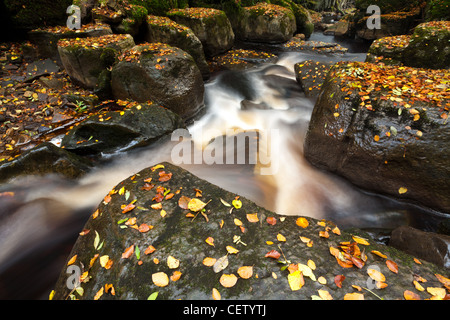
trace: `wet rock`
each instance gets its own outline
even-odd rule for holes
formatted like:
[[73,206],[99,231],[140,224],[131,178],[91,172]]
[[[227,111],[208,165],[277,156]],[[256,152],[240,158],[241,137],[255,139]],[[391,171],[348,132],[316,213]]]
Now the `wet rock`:
[[[334,66],[328,75],[313,111],[305,143],[305,156],[313,165],[342,176],[361,188],[447,213],[450,213],[450,203],[448,195],[450,191],[450,184],[448,180],[450,151],[446,146],[450,136],[449,123],[445,120],[447,115],[443,107],[449,103],[443,84],[450,77],[444,70],[418,69],[406,67],[397,67],[364,63],[347,63],[341,62]],[[413,74],[417,85],[403,86],[399,87],[392,79],[409,82]],[[421,90],[425,90],[435,98],[434,102],[422,97]]]
[[191,55],[195,61],[204,79],[209,78],[210,73],[208,64],[207,64],[202,43],[192,30],[186,26],[177,23],[166,17],[148,15],[147,18],[147,29],[145,33],[145,39],[149,42],[159,42],[166,43],[172,46],[177,47],[185,51]]
[[204,51],[207,57],[211,57],[229,50],[233,46],[235,37],[231,24],[224,11],[210,8],[187,8],[185,9],[174,9],[168,12],[168,17],[180,24],[185,25],[190,28],[203,44]]
[[73,82],[83,87],[91,89],[95,88],[99,76],[102,71],[113,65],[118,55],[124,50],[134,46],[134,39],[129,35],[120,35],[115,34],[97,37],[70,39],[63,39],[58,42],[58,49],[62,63],[65,69]]
[[295,64],[294,69],[296,75],[296,79],[299,84],[307,97],[317,98],[321,91],[322,86],[327,74],[330,69],[332,64],[328,63],[310,60],[308,60],[303,62]]
[[281,48],[283,51],[290,52],[295,51],[293,52],[304,51],[309,51],[317,53],[333,53],[340,54],[347,53],[348,49],[336,43],[329,43],[321,41],[310,41],[312,40],[305,41],[298,37],[294,37],[289,41],[283,44]]
[[422,231],[408,226],[402,226],[393,230],[390,238],[389,245],[406,252],[420,259],[424,259],[425,260],[446,268],[450,268],[450,236],[429,232]]
[[239,25],[236,30],[237,36],[240,39],[246,41],[273,43],[281,43],[290,40],[297,29],[296,25],[296,21],[293,13],[290,9],[276,5],[264,3],[260,3],[251,7],[245,7]]
[[184,127],[184,123],[179,116],[167,109],[157,105],[147,104],[141,104],[121,111],[110,111],[90,116],[85,120],[68,132],[62,141],[61,146],[68,150],[78,154],[97,154],[102,153],[106,154],[120,151],[124,151],[148,145],[162,139],[176,129]]
[[238,49],[234,49],[228,51],[225,53],[212,58],[210,62],[210,66],[213,71],[230,70],[244,70],[260,65],[264,63],[274,63],[278,58],[276,55],[262,51],[252,50]]
[[[393,65],[404,65],[414,67],[438,69],[446,69],[450,68],[450,47],[448,44],[450,40],[450,21],[433,21],[418,25],[414,30],[413,35],[402,35],[382,38],[373,42],[368,51],[367,62],[381,62]],[[433,59],[429,58],[433,55]]]
[[115,99],[131,99],[139,102],[154,101],[178,114],[185,120],[191,119],[204,109],[204,86],[202,76],[195,62],[191,56],[181,49],[160,43],[145,43],[128,50],[119,58],[119,62],[113,66],[111,76],[111,86]]
[[[223,299],[270,299],[275,300],[292,299],[309,300],[318,295],[318,289],[327,290],[335,300],[344,298],[346,293],[356,292],[352,285],[374,289],[374,282],[368,277],[367,270],[376,268],[385,275],[388,286],[383,289],[376,290],[376,294],[384,299],[403,299],[404,290],[414,290],[412,282],[414,273],[427,279],[427,286],[443,287],[434,274],[446,275],[445,270],[425,261],[420,265],[413,262],[413,257],[391,247],[375,243],[365,233],[359,233],[369,241],[365,244],[352,245],[352,249],[366,252],[367,260],[360,270],[352,263],[344,269],[330,252],[330,247],[334,247],[344,258],[346,254],[338,244],[343,241],[354,241],[351,234],[341,231],[339,236],[333,222],[316,220],[308,217],[298,221],[298,216],[280,216],[205,181],[180,168],[167,163],[142,170],[118,184],[100,204],[95,214],[90,217],[83,229],[90,231],[78,238],[67,260],[77,255],[71,267],[84,266],[83,272],[87,272],[89,280],[78,285],[83,288],[83,295],[74,292],[72,297],[78,299],[121,299],[125,300],[146,299],[154,292],[158,292],[158,299],[212,299],[212,288],[217,289]],[[310,276],[304,270],[303,275],[304,285],[298,290],[292,291],[288,281],[289,274],[297,268],[307,264],[309,259],[314,262]],[[68,299],[71,291],[67,287],[68,276],[74,275],[64,267],[54,289],[54,299]],[[398,275],[389,271],[384,259],[372,254],[371,250],[377,250],[385,254],[399,265]],[[225,288],[220,282],[221,276],[235,274],[237,283]],[[253,272],[246,277],[239,275],[241,266],[250,266]],[[341,288],[337,287],[334,281],[336,275],[345,275]],[[366,300],[379,298],[364,289],[361,293]],[[215,259],[215,267],[204,262],[207,257]],[[273,258],[265,255],[272,250],[280,253]],[[167,282],[159,283],[157,275],[167,277]],[[187,209],[183,196],[193,200]],[[430,294],[426,292],[416,292],[423,298],[429,298]],[[114,295],[104,287],[110,283],[114,289]],[[323,233],[327,228],[329,237],[322,237]],[[227,263],[216,262],[221,258],[226,259]],[[298,236],[310,238],[303,242]]]
[[113,33],[109,25],[97,23],[99,24],[90,24],[82,25],[82,28],[77,30],[72,30],[65,26],[50,27],[36,29],[27,33],[31,43],[35,45],[37,49],[38,56],[42,58],[49,58],[61,64],[61,62],[58,51],[58,41],[62,39],[96,37],[111,34]]
[[90,170],[91,166],[90,162],[72,153],[46,142],[39,145],[30,150],[25,152],[21,155],[13,160],[0,162],[0,181],[4,182],[17,177],[28,175],[39,175],[54,174],[61,175],[67,178],[73,179],[82,176]]

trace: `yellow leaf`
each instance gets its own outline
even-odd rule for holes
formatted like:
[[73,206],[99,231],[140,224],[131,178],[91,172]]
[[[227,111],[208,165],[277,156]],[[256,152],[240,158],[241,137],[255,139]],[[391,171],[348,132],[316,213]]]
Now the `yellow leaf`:
[[205,241],[206,243],[212,246],[214,246],[214,238],[210,237],[208,237]]
[[364,295],[360,293],[347,293],[346,295],[345,293],[344,300],[364,300]]
[[68,261],[67,265],[71,265],[72,264],[76,261],[77,257],[77,255],[75,255]]
[[315,265],[314,261],[310,260],[307,261],[307,265],[311,270],[315,270],[316,269],[316,265]]
[[253,267],[251,266],[241,266],[237,271],[238,275],[242,278],[245,279],[249,279],[253,274]]
[[415,287],[418,291],[423,291],[425,290],[422,285],[419,284],[418,281],[414,280],[413,283]]
[[215,300],[221,300],[221,296],[219,292],[216,288],[213,288],[212,291],[212,298]]
[[446,292],[445,288],[433,287],[427,287],[427,292],[434,296],[436,296],[441,299],[444,299]]
[[234,218],[234,224],[237,226],[242,226],[243,225],[242,221],[236,218]]
[[300,236],[300,240],[304,243],[308,243],[311,239],[303,236]]
[[327,282],[326,278],[325,278],[322,276],[321,276],[317,279],[320,284],[325,285]]
[[300,270],[298,270],[291,273],[288,276],[288,282],[292,291],[296,291],[300,289],[304,284],[304,281],[302,273]]
[[204,258],[202,262],[203,264],[204,265],[210,267],[214,265],[216,263],[217,259],[209,257],[205,257],[207,258]]
[[257,213],[253,213],[255,214],[247,214],[246,216],[248,221],[254,223],[254,222],[258,222],[259,220]]
[[398,191],[399,194],[403,194],[407,192],[408,191],[407,188],[403,187],[400,187]]
[[169,279],[166,273],[162,272],[158,272],[153,274],[152,275],[152,280],[155,285],[159,287],[164,287],[168,285],[169,283]]
[[382,273],[375,269],[369,268],[367,271],[368,274],[373,280],[381,282],[385,282],[386,278],[385,277]]
[[236,283],[238,279],[234,274],[222,274],[222,275],[219,280],[220,283],[223,287],[228,288],[233,287]]
[[239,252],[239,250],[234,248],[235,247],[230,246],[226,246],[226,248],[227,252],[231,254],[235,254]]
[[333,300],[332,296],[331,295],[327,290],[319,289],[318,292],[320,297],[324,300]]
[[366,245],[370,245],[370,243],[365,239],[361,237],[354,235],[352,237],[354,241],[358,243],[359,244]]
[[283,235],[279,233],[278,235],[277,233],[277,240],[280,241],[285,242],[286,240],[286,239]]
[[180,271],[176,270],[175,270],[172,275],[171,274],[170,280],[174,282],[180,279],[180,278],[182,274]]
[[387,256],[380,252],[376,250],[373,250],[370,252],[378,256],[383,258],[387,258]]
[[107,264],[109,260],[109,256],[107,255],[103,255],[105,256],[101,256],[99,259],[100,265],[103,267],[105,267]]
[[171,269],[175,269],[179,267],[180,261],[172,256],[169,256],[167,259],[167,264],[170,270]]
[[197,212],[203,209],[206,205],[206,203],[205,203],[199,199],[195,198],[194,198],[190,200],[188,204],[188,209],[194,212]]
[[94,298],[94,300],[99,300],[102,295],[103,295],[104,291],[104,287],[102,286],[95,295]]

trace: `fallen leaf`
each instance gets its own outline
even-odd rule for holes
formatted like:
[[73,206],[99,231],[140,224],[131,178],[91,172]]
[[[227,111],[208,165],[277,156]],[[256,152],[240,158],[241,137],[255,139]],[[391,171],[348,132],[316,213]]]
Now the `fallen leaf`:
[[139,232],[143,233],[147,232],[153,228],[153,226],[150,226],[144,223],[140,225],[138,229]]
[[443,276],[439,274],[435,274],[435,275],[440,282],[448,289],[446,290],[450,290],[450,279]]
[[203,209],[207,204],[208,203],[205,203],[199,199],[195,198],[192,198],[188,203],[188,209],[194,212],[197,212]]
[[230,204],[221,198],[220,199],[221,203],[227,207],[231,207],[231,204]]
[[103,267],[105,267],[110,259],[108,255],[103,255],[105,256],[101,256],[99,259],[100,265]]
[[240,197],[236,197],[232,202],[232,204],[236,209],[240,209],[242,207],[242,203],[241,200],[237,199]]
[[277,233],[277,240],[283,242],[287,241],[286,240],[286,239],[283,235],[279,233],[278,235]]
[[423,264],[420,262],[421,261],[416,258],[413,258],[414,262],[417,264]]
[[157,296],[158,296],[158,292],[154,292],[146,299],[149,300],[156,300]]
[[367,241],[368,240],[361,237],[354,235],[352,237],[354,241],[358,243],[359,244],[365,245],[369,245],[371,244]]
[[345,281],[345,276],[343,275],[336,275],[334,279],[334,281],[337,287],[342,288],[342,283],[344,279]]
[[416,290],[420,291],[424,291],[425,290],[424,288],[418,281],[414,280],[413,279],[413,283],[416,289]]
[[329,238],[329,233],[326,231],[322,231],[324,230],[320,231],[319,232],[319,236],[323,238]]
[[300,236],[300,240],[304,243],[307,243],[311,241],[311,239],[303,236]]
[[446,292],[445,288],[435,287],[427,287],[426,291],[431,294],[431,295],[436,296],[441,299],[444,299],[445,295],[446,297]]
[[111,295],[115,296],[113,295],[115,295],[115,290],[113,284],[105,284],[105,293],[108,293],[108,291],[111,291]]
[[405,290],[403,295],[404,295],[405,300],[421,300],[420,296],[417,294],[409,290]]
[[387,258],[387,256],[380,252],[376,250],[373,250],[370,252],[378,256],[383,258]]
[[328,291],[323,289],[319,289],[318,291],[320,298],[322,298],[324,300],[333,300],[332,296],[331,295]]
[[226,246],[226,249],[229,254],[236,254],[240,251],[239,250],[231,246]]
[[123,208],[122,209],[122,213],[126,213],[131,211],[136,207],[132,201],[131,203],[130,203]]
[[221,300],[221,296],[219,292],[216,288],[213,288],[212,291],[212,296],[213,300]]
[[210,237],[209,236],[206,240],[205,238],[205,242],[210,245],[213,246],[214,246],[214,238]]
[[178,201],[178,204],[180,208],[184,209],[188,209],[188,203],[190,202],[191,198],[185,196],[181,196]]
[[385,282],[386,278],[385,277],[381,272],[377,270],[372,268],[368,268],[367,271],[368,275],[374,280],[376,281]]
[[314,261],[310,260],[307,261],[307,265],[311,270],[315,270],[316,269],[316,265],[315,265]]
[[95,300],[99,300],[102,295],[103,295],[104,291],[104,287],[102,286],[97,292],[94,297],[93,299]]
[[182,274],[183,273],[177,270],[175,270],[172,275],[171,274],[170,280],[174,282],[180,279],[180,278]]
[[345,294],[343,299],[346,300],[364,300],[364,295],[360,293],[354,292],[356,293],[349,293]]
[[179,267],[180,261],[172,256],[168,256],[167,260],[167,264],[170,270],[171,269],[175,269]]
[[149,245],[144,252],[145,256],[146,255],[153,253],[156,249],[151,245]]
[[351,260],[355,266],[359,268],[360,269],[364,266],[364,262],[359,258],[354,256],[351,256]]
[[394,261],[390,260],[386,260],[386,264],[390,271],[392,271],[394,273],[398,273],[398,266]]
[[217,273],[225,269],[228,265],[229,264],[228,257],[229,256],[225,255],[218,259],[213,266],[213,270],[216,274]]
[[278,251],[274,250],[269,251],[268,253],[266,253],[265,257],[273,258],[274,259],[278,259],[281,255]]
[[307,219],[303,217],[301,217],[297,219],[296,222],[297,225],[303,228],[305,228],[309,226],[309,223]]
[[172,173],[167,173],[164,171],[160,171],[159,174],[159,181],[161,182],[165,182],[171,179],[172,175]]
[[300,289],[304,284],[304,279],[301,271],[298,270],[291,273],[288,275],[288,282],[292,291],[295,291]]
[[210,267],[214,265],[216,263],[217,259],[210,257],[205,257],[202,262],[203,265]]
[[222,275],[219,280],[220,283],[223,287],[228,288],[233,287],[236,283],[238,279],[234,274],[222,274]]
[[254,214],[247,214],[246,217],[249,222],[254,223],[259,221],[259,219],[257,213],[252,213]]
[[75,263],[76,259],[77,259],[77,255],[75,255],[68,261],[67,266],[68,266],[74,263]]
[[234,218],[234,224],[237,226],[242,226],[243,225],[242,221],[236,218]]
[[153,274],[152,275],[152,280],[155,285],[159,287],[164,287],[168,285],[169,283],[169,278],[166,273],[162,272],[158,272]]
[[326,278],[322,276],[320,276],[317,280],[320,284],[325,285],[327,282]]
[[332,232],[337,235],[341,235],[340,229],[336,226],[332,229]]
[[241,266],[237,271],[238,275],[242,278],[245,279],[249,279],[253,274],[253,267],[251,266]]
[[275,225],[276,223],[277,222],[275,217],[268,217],[266,220],[266,222],[270,225]]
[[122,258],[124,259],[128,259],[134,252],[134,244],[132,245],[125,250],[122,254]]
[[403,194],[407,192],[408,191],[407,188],[403,187],[400,187],[398,191],[399,194]]

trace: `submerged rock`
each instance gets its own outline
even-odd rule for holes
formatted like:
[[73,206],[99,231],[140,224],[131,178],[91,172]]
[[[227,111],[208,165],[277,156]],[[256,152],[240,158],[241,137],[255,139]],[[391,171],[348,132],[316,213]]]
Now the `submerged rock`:
[[58,42],[58,49],[62,63],[65,69],[73,82],[83,87],[91,89],[95,88],[99,75],[105,70],[113,65],[118,55],[124,50],[134,46],[134,39],[129,35],[124,35],[113,34],[97,37],[69,39],[63,39]]
[[[376,291],[376,296],[365,290],[358,292],[363,299],[403,299],[405,290],[414,290],[413,275],[418,274],[427,280],[426,287],[443,287],[434,274],[446,275],[445,270],[425,261],[416,265],[412,257],[388,246],[377,244],[364,234],[365,240],[340,230],[331,221],[319,221],[308,217],[280,216],[256,205],[252,202],[211,184],[178,167],[164,163],[143,170],[121,182],[109,192],[89,219],[71,252],[56,284],[52,299],[146,299],[152,294],[158,291],[158,299],[213,299],[213,291],[217,289],[222,299],[270,299],[274,300],[293,299],[309,300],[323,296],[319,290],[326,290],[333,299],[349,298],[347,294],[357,292],[353,285]],[[377,291],[375,282],[368,276],[375,269],[382,273],[386,287]],[[398,273],[389,270],[385,259],[372,253],[372,249],[381,252],[398,265]],[[79,267],[82,282],[74,283],[74,272]],[[422,298],[431,298],[427,291],[416,293]],[[72,282],[74,289],[67,287]]]
[[204,107],[204,85],[201,73],[192,57],[181,49],[160,43],[144,43],[126,51],[119,58],[119,62],[113,66],[111,73],[111,88],[116,99],[131,99],[140,102],[153,101],[160,104],[181,116],[185,120],[189,120],[199,113]]
[[91,168],[91,163],[85,159],[58,147],[51,143],[45,142],[25,152],[18,157],[10,161],[6,161],[0,162],[0,182],[5,182],[11,179],[28,175],[37,175],[56,174],[71,179],[77,178],[88,172]]
[[342,176],[361,188],[425,206],[443,212],[450,213],[450,183],[448,178],[450,174],[450,151],[447,145],[450,138],[450,126],[447,120],[450,103],[445,85],[450,76],[445,70],[418,69],[407,67],[398,67],[355,62],[349,63],[342,62],[333,67],[322,87],[322,91],[314,108],[305,142],[305,157],[314,165]]
[[194,8],[178,9],[173,9],[167,13],[168,17],[180,24],[184,25],[190,28],[202,43],[206,56],[212,57],[228,50],[233,46],[235,37],[231,24],[224,11],[210,8]]
[[169,110],[157,105],[149,104],[145,104],[136,105],[121,111],[115,111],[103,112],[89,117],[71,130],[68,133],[63,139],[61,144],[65,149],[80,154],[87,154],[110,153],[129,150],[151,144],[165,137],[177,128],[184,128],[184,123],[180,117]]

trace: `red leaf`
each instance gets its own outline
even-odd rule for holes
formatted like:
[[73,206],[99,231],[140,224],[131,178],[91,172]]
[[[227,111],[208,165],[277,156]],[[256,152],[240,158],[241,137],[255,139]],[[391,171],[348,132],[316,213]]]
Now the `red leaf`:
[[345,276],[343,275],[336,275],[334,279],[334,281],[337,287],[338,286],[340,288],[342,288],[342,283],[345,278]]
[[269,251],[268,253],[266,253],[265,257],[273,258],[274,259],[278,259],[281,255],[278,251],[274,250]]
[[266,220],[268,224],[273,225],[275,225],[277,221],[276,218],[272,217],[268,217]]

